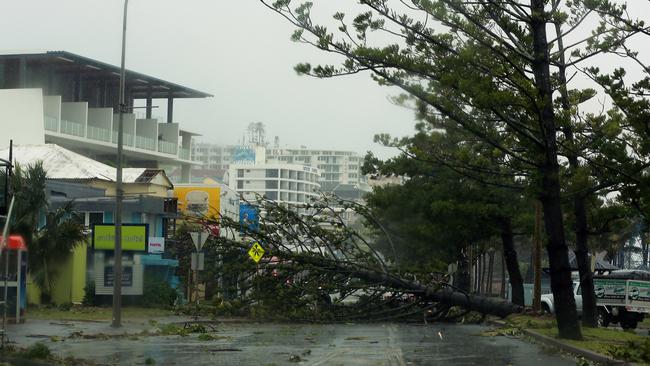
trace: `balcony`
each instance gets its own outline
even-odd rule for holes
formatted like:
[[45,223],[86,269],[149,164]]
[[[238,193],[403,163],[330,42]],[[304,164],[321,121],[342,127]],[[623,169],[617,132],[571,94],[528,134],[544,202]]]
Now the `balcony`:
[[101,128],[92,126],[88,126],[87,134],[87,138],[99,141],[108,142],[112,141],[111,140],[111,131],[108,129]]
[[158,151],[163,153],[175,155],[178,153],[178,145],[167,141],[159,140],[158,143]]
[[136,142],[135,147],[142,149],[150,150],[152,151],[156,151],[156,141],[153,139],[142,136],[136,136]]
[[60,132],[64,134],[81,137],[85,137],[85,127],[83,124],[79,124],[74,122],[67,121],[62,119],[60,125]]
[[56,132],[59,132],[59,128],[57,118],[45,115],[44,117],[45,125],[45,130]]
[[[134,146],[134,136],[131,134],[123,133],[123,145],[126,146]],[[118,135],[117,131],[113,131],[112,138],[112,143],[117,144],[118,140]]]
[[[50,115],[44,114],[44,127],[46,138],[46,142],[53,142],[61,145],[65,147],[70,143],[76,147],[81,146],[88,148],[93,144],[99,144],[104,146],[98,148],[102,151],[106,151],[106,144],[117,145],[117,131],[92,125],[87,125],[58,118]],[[153,154],[150,158],[168,161],[181,160],[190,161],[192,157],[190,149],[181,148],[178,143],[160,140],[143,136],[136,136],[125,132],[123,135],[123,144],[127,152],[137,153],[139,158],[142,158],[143,154]],[[147,150],[150,152],[145,152],[141,150]],[[71,136],[75,138],[70,140]]]

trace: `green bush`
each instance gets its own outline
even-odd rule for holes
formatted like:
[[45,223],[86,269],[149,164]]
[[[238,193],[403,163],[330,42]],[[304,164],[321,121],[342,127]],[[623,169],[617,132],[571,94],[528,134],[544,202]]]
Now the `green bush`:
[[178,296],[177,291],[166,282],[152,276],[145,276],[143,290],[143,294],[140,298],[139,305],[148,307],[153,306],[169,307],[173,306]]
[[82,300],[82,305],[85,306],[97,306],[97,303],[95,293],[95,285],[94,281],[89,281],[91,282],[87,282],[84,288],[84,296]]
[[51,352],[49,348],[44,344],[39,342],[34,344],[29,347],[23,352],[23,356],[30,359],[46,359],[51,357]]

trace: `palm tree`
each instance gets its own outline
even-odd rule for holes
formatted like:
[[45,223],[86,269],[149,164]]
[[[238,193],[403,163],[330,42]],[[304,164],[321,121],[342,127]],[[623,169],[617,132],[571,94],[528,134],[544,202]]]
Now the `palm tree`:
[[65,263],[65,260],[70,256],[72,251],[81,241],[85,239],[84,226],[75,219],[76,214],[72,202],[68,202],[66,205],[52,212],[46,213],[45,225],[36,231],[33,238],[31,247],[29,247],[29,263],[30,273],[34,282],[40,289],[43,302],[50,302],[52,291],[57,275],[57,271],[60,267],[59,263]]
[[43,302],[50,302],[51,294],[57,275],[57,264],[64,262],[70,255],[72,251],[84,238],[84,226],[78,223],[72,201],[55,211],[49,211],[48,199],[46,193],[46,173],[40,161],[32,165],[28,165],[25,169],[17,165],[10,180],[11,190],[15,199],[11,231],[23,236],[29,248],[28,265],[28,271],[34,282],[41,290]]

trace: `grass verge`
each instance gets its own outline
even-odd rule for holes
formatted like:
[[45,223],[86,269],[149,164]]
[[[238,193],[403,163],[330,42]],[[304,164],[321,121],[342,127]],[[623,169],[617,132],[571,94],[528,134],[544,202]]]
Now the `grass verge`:
[[[110,321],[112,318],[112,308],[108,307],[72,307],[68,308],[46,307],[32,307],[27,309],[27,318],[32,319],[55,320],[68,320],[91,321]],[[151,308],[129,307],[122,308],[122,318],[126,320],[138,320],[171,315],[174,315],[173,310]]]
[[[562,342],[578,348],[584,349],[620,360],[631,362],[636,362],[646,364],[650,364],[650,339],[634,332],[611,328],[590,328],[582,327],[583,340],[562,340]],[[512,315],[505,320],[511,327],[531,330],[551,338],[559,339],[555,318],[548,316]]]

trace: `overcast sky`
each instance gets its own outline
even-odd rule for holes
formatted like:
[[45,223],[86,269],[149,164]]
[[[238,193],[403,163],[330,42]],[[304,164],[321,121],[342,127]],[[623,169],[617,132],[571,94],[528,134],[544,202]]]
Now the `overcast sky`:
[[[322,80],[296,75],[292,68],[298,62],[328,60],[327,56],[307,46],[294,43],[289,40],[293,29],[287,22],[255,0],[130,0],[127,43],[127,68],[210,93],[213,99],[180,100],[175,103],[175,120],[181,124],[181,128],[201,133],[203,141],[227,144],[237,144],[250,121],[266,123],[269,140],[278,135],[282,145],[354,150],[360,153],[379,148],[372,141],[374,133],[385,132],[401,136],[411,134],[415,123],[412,111],[391,104],[387,98],[398,93],[396,89],[378,86],[367,74],[330,80]],[[119,66],[120,55],[122,0],[0,0],[0,10],[3,15],[0,25],[0,50],[65,50]],[[332,12],[340,5],[351,4],[350,0],[327,0]],[[164,116],[164,108],[153,112]]]
[[[367,74],[324,80],[296,75],[292,67],[297,63],[307,61],[314,63],[332,61],[331,57],[309,46],[293,43],[288,39],[294,28],[280,17],[266,8],[257,0],[130,0],[127,51],[127,68],[213,94],[214,98],[176,101],[175,106],[175,120],[181,124],[181,128],[201,133],[203,141],[225,144],[236,144],[250,122],[265,122],[270,142],[278,135],[282,145],[353,150],[362,153],[372,149],[384,157],[389,153],[372,142],[373,135],[383,131],[398,136],[413,134],[415,122],[412,111],[391,104],[387,98],[398,93],[398,89],[378,86]],[[117,65],[120,58],[122,0],[0,0],[0,12],[4,15],[0,24],[0,50],[64,50]],[[331,14],[340,9],[350,12],[356,1],[348,0],[316,1],[315,8],[322,14]],[[650,12],[650,1],[632,0],[634,14],[641,16]],[[165,116],[164,102],[154,115]]]

